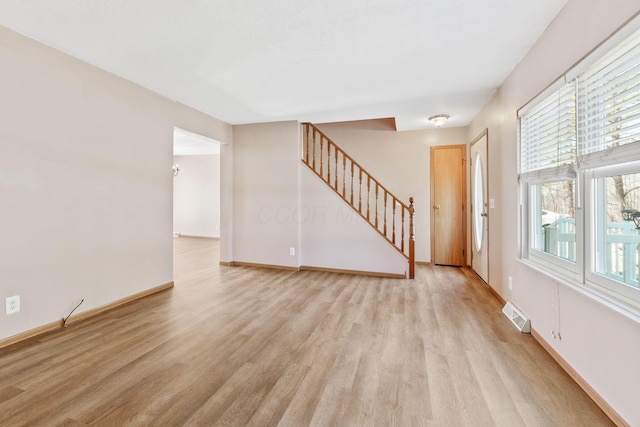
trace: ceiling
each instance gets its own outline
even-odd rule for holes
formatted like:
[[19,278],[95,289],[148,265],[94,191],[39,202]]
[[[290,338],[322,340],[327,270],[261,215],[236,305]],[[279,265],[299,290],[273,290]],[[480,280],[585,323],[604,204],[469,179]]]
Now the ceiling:
[[568,0],[561,0],[222,0],[29,0],[0,0],[0,24],[231,124],[238,124],[290,120],[329,122],[393,117],[399,130],[429,128],[428,116],[444,113],[452,116],[447,126],[466,126],[523,57]]

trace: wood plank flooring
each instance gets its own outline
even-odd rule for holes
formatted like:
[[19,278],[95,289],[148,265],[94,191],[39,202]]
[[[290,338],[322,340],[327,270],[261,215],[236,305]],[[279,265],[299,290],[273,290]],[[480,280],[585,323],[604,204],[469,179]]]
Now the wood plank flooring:
[[0,351],[0,426],[276,426],[605,426],[613,424],[531,337],[517,332],[500,313],[501,306],[477,279],[465,270],[450,267],[418,266],[415,280],[383,279],[333,273],[284,271],[246,267],[222,267],[218,265],[218,241],[178,237],[175,241],[175,288],[33,340]]

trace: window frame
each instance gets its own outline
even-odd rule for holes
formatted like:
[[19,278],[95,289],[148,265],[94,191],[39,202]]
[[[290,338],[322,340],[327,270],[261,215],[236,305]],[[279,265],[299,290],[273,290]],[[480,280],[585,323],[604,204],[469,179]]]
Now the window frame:
[[544,268],[567,279],[574,280],[582,280],[582,265],[583,253],[582,234],[577,231],[582,228],[582,221],[578,212],[578,208],[576,203],[575,222],[576,232],[575,236],[576,242],[575,256],[576,258],[575,262],[545,252],[535,247],[532,234],[533,230],[537,227],[537,215],[532,215],[532,213],[541,210],[541,206],[534,202],[534,190],[532,187],[551,182],[557,182],[573,180],[576,193],[580,188],[577,184],[577,178],[566,177],[552,178],[532,180],[523,180],[520,185],[522,218],[521,219],[521,258]]
[[606,237],[606,230],[598,230],[598,219],[607,209],[603,206],[598,206],[598,187],[601,179],[612,176],[636,173],[640,173],[640,161],[632,161],[622,164],[591,169],[584,172],[585,178],[585,188],[587,196],[585,206],[585,224],[594,224],[591,228],[586,226],[584,231],[586,244],[585,249],[585,285],[603,292],[607,295],[635,308],[640,308],[640,289],[636,289],[623,282],[612,279],[597,271],[597,262],[596,258],[598,250],[597,239]]
[[[606,241],[606,226],[597,231],[597,186],[603,177],[636,173],[640,173],[640,127],[636,126],[637,133],[629,136],[636,141],[597,152],[583,151],[583,124],[585,120],[584,111],[593,111],[593,105],[581,103],[581,79],[590,78],[590,72],[603,65],[607,67],[615,62],[607,62],[622,45],[631,46],[623,55],[637,56],[640,30],[640,13],[612,36],[599,45],[587,56],[518,110],[517,137],[518,197],[519,259],[532,268],[545,272],[557,280],[563,281],[598,296],[608,303],[640,316],[640,291],[634,286],[596,272],[597,234]],[[576,106],[573,126],[575,133],[575,164],[558,163],[530,167],[530,157],[523,163],[523,150],[528,155],[533,151],[530,145],[523,149],[522,126],[522,117],[540,110],[542,105],[556,93],[560,93],[569,85],[573,85]],[[557,181],[574,180],[576,242],[575,263],[535,248],[532,233],[538,213],[533,198],[535,185]],[[558,138],[558,151],[562,150],[564,142]],[[541,134],[533,128],[534,135]],[[628,43],[632,35],[635,39]],[[606,251],[606,242],[602,249]],[[560,115],[558,121],[565,117]],[[631,61],[633,67],[638,66]]]

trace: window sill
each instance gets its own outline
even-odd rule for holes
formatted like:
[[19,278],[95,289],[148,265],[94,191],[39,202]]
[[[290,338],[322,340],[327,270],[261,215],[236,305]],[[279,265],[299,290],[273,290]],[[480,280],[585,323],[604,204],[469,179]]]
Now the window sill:
[[628,319],[640,324],[640,309],[636,307],[614,298],[605,292],[598,289],[593,285],[589,284],[583,284],[565,277],[540,265],[532,262],[526,259],[518,258],[518,262],[560,284],[573,290],[578,293],[603,306],[623,316]]

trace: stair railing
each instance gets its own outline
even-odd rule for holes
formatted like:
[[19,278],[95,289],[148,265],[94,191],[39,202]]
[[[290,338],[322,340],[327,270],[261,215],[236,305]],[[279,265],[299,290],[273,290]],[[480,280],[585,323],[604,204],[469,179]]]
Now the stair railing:
[[385,239],[409,261],[409,278],[415,278],[415,263],[414,200],[411,196],[407,205],[387,189],[357,162],[348,155],[321,131],[311,123],[303,123],[303,144],[302,161]]

